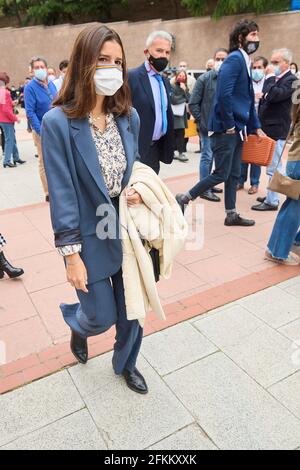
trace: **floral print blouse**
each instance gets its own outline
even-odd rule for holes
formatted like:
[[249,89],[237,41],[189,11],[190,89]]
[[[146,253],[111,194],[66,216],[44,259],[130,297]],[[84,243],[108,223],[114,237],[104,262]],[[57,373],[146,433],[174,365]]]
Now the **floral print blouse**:
[[106,129],[102,132],[94,125],[90,116],[89,121],[102,172],[110,197],[115,197],[120,195],[121,191],[121,183],[127,167],[127,161],[120,134],[116,123],[113,114],[108,114],[106,117]]

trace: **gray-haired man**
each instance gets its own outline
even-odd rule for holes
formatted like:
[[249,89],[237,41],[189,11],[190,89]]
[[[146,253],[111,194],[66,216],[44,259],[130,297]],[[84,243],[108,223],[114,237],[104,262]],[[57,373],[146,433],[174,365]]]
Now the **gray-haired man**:
[[[279,161],[287,137],[290,129],[291,119],[292,95],[294,91],[293,82],[298,79],[290,72],[290,65],[292,61],[292,54],[290,50],[286,49],[278,49],[273,51],[270,63],[266,70],[266,78],[263,89],[263,96],[260,103],[259,110],[259,116],[262,126],[262,130],[270,137],[276,141],[276,145],[271,164],[267,168],[267,174],[271,179],[277,167],[280,172],[283,170],[282,162]],[[277,211],[280,202],[278,193],[268,190],[266,198],[258,198],[259,204],[252,206],[252,210],[259,211]]]
[[167,79],[162,76],[162,72],[166,69],[170,58],[172,42],[172,36],[168,33],[164,31],[155,31],[150,34],[146,42],[146,47],[144,51],[146,59],[142,65],[129,71],[129,84],[131,89],[133,105],[137,110],[139,114],[141,123],[139,138],[139,150],[142,162],[151,167],[158,175],[160,167],[160,161],[168,164],[172,163],[174,155],[174,128],[173,115],[170,100],[170,85]]

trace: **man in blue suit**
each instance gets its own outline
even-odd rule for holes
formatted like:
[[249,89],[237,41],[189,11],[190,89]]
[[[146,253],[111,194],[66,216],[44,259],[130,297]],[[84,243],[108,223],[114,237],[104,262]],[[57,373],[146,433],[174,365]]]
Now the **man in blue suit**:
[[221,183],[225,182],[225,208],[226,212],[225,225],[253,226],[255,221],[242,218],[236,211],[236,194],[240,173],[243,142],[247,134],[257,133],[262,134],[260,123],[255,108],[255,100],[250,68],[251,64],[250,54],[255,53],[259,46],[259,39],[258,26],[254,21],[242,20],[236,24],[230,36],[230,54],[221,67],[218,75],[217,90],[212,112],[210,117],[209,124],[215,169],[213,173],[202,180],[185,194],[179,194],[175,197],[183,210],[186,204],[195,199],[204,192]]
[[172,163],[174,155],[174,128],[173,115],[170,100],[170,84],[161,74],[166,68],[168,64],[170,56],[172,43],[172,37],[169,33],[162,31],[154,31],[147,39],[145,52],[146,60],[142,65],[129,71],[129,83],[131,90],[133,106],[138,112],[141,124],[139,138],[139,151],[142,163],[149,165],[158,175],[160,167],[160,161],[168,164]]

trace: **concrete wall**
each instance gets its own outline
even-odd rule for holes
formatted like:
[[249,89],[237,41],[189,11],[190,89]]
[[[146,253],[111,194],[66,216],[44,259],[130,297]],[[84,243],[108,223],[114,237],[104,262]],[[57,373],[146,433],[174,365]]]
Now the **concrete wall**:
[[[157,20],[133,23],[123,22],[107,24],[118,31],[124,43],[129,68],[142,63],[145,39],[152,30],[163,29],[175,34],[176,39],[176,50],[172,58],[172,65],[176,65],[178,61],[184,59],[188,61],[190,68],[203,68],[206,61],[211,56],[217,47],[228,47],[228,35],[233,24],[241,17],[227,17],[217,22],[208,17],[190,18],[165,21]],[[24,28],[6,28],[0,29],[0,71],[5,71],[10,75],[12,83],[16,84],[28,74],[28,63],[31,56],[39,54],[45,57],[51,65],[56,67],[61,59],[68,58],[75,38],[86,25],[67,25],[48,27],[36,26]],[[261,33],[261,46],[258,53],[269,57],[272,49],[280,47],[288,47],[294,52],[294,60],[300,64],[299,34],[300,30],[300,12],[289,12],[279,14],[263,15],[256,18],[259,24]]]

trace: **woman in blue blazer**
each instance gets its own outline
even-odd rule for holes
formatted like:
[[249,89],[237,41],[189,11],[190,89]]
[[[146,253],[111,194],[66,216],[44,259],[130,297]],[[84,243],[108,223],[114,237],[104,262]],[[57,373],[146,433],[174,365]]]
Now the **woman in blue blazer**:
[[[122,261],[122,250],[118,226],[118,207],[119,195],[129,180],[134,162],[138,157],[139,118],[135,109],[131,108],[124,51],[121,40],[116,32],[104,26],[93,25],[86,28],[80,33],[74,45],[67,73],[61,90],[54,104],[54,108],[45,115],[42,124],[42,145],[49,188],[51,217],[56,246],[65,260],[67,279],[76,290],[80,302],[72,305],[60,304],[64,319],[71,329],[71,350],[80,363],[86,363],[88,358],[87,337],[101,333],[116,325],[116,338],[112,363],[115,373],[123,375],[129,388],[139,393],[148,393],[146,382],[135,366],[143,335],[143,331],[137,320],[127,321],[121,265]],[[127,201],[129,205],[141,203],[140,195],[131,188],[127,193]]]

